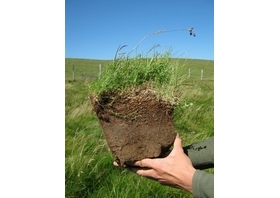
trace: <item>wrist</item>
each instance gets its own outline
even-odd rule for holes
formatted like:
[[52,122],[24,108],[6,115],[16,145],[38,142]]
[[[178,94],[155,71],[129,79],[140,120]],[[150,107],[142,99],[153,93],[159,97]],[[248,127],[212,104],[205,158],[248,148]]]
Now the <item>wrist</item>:
[[192,188],[193,179],[196,169],[192,167],[190,169],[186,170],[184,180],[182,187],[185,190],[191,193],[193,193],[193,186]]

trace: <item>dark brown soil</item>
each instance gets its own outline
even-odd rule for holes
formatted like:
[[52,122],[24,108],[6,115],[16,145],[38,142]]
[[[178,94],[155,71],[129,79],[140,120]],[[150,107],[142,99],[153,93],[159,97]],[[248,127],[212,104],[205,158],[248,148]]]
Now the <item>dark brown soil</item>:
[[160,99],[156,96],[154,91],[150,89],[139,89],[136,91],[130,92],[126,94],[108,93],[102,95],[101,99],[97,99],[92,96],[90,97],[93,108],[98,118],[106,139],[109,148],[114,157],[114,159],[119,165],[124,166],[129,164],[134,161],[146,158],[151,158],[160,157],[169,150],[173,143],[176,135],[172,117],[173,113],[173,106],[167,102]]

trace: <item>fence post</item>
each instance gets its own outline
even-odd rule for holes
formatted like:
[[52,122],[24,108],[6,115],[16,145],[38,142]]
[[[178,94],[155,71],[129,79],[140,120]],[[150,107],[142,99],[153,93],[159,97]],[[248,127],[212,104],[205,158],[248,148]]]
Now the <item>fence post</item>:
[[188,78],[190,78],[190,68],[188,68]]
[[72,79],[75,80],[75,70],[74,65],[73,63],[72,70]]
[[201,71],[201,81],[203,78],[203,68]]
[[99,79],[101,77],[102,67],[101,63],[100,65],[99,63]]

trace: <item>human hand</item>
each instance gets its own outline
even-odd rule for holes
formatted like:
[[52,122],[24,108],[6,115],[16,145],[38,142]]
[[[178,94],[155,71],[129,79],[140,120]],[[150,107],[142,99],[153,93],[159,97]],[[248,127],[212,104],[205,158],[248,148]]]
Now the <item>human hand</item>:
[[[143,176],[153,180],[155,180],[164,185],[182,189],[186,190],[192,193],[192,179],[194,174],[196,170],[193,166],[188,156],[184,152],[181,144],[181,140],[177,133],[174,143],[173,149],[168,156],[164,158],[146,159],[134,162],[134,166],[129,168],[131,170],[141,176]],[[117,166],[117,163],[114,162],[114,165]]]

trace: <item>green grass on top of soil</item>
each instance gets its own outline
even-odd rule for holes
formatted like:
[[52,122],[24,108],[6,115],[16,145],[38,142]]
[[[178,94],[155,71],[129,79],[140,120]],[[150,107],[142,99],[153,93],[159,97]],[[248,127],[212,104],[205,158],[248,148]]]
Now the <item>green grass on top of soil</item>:
[[155,53],[148,57],[144,57],[141,55],[134,57],[130,57],[128,55],[117,57],[107,66],[106,70],[102,72],[100,78],[92,82],[90,86],[90,90],[94,96],[98,97],[105,93],[112,92],[120,94],[129,90],[134,89],[141,86],[145,84],[146,88],[152,88],[161,93],[162,91],[167,89],[175,83],[176,67],[171,63],[171,57],[169,51],[163,54]]

